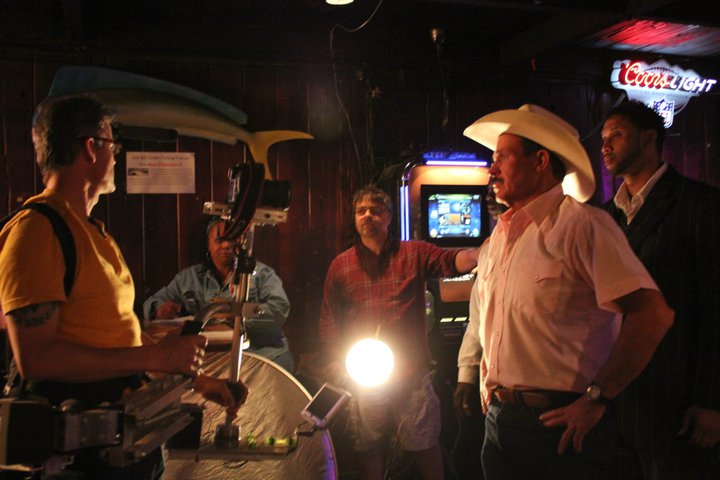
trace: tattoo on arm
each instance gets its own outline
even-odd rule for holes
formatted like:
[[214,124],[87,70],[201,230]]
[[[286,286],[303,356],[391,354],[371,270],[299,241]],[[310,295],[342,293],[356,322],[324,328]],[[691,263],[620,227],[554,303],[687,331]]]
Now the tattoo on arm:
[[19,327],[32,327],[45,324],[54,315],[58,308],[59,302],[47,302],[44,303],[32,305],[15,310],[10,315]]

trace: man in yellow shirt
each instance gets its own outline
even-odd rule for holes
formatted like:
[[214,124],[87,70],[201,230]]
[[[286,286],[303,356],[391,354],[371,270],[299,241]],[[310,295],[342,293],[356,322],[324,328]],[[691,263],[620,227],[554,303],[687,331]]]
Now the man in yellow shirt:
[[[244,399],[235,399],[224,383],[198,375],[206,341],[202,336],[169,336],[158,344],[142,346],[139,320],[133,311],[134,289],[132,277],[117,245],[101,223],[89,215],[101,196],[115,191],[114,171],[115,157],[121,146],[113,137],[110,112],[101,104],[88,96],[44,100],[36,110],[32,131],[37,161],[46,189],[27,201],[46,203],[60,214],[72,233],[76,252],[76,274],[69,295],[64,288],[65,260],[58,240],[46,216],[27,209],[17,214],[0,233],[0,304],[6,316],[8,333],[19,373],[31,392],[56,403],[68,398],[68,393],[88,406],[119,400],[127,389],[136,386],[140,373],[151,371],[199,376],[196,386],[210,398],[235,410]],[[69,469],[83,472],[86,478],[130,478],[134,480],[159,478],[163,469],[161,453],[156,451],[141,462],[123,469],[113,468],[102,461],[95,450],[79,451]]]

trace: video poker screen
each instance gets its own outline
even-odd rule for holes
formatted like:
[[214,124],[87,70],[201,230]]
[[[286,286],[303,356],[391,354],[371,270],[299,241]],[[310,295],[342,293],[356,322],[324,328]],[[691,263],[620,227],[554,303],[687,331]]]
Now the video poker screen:
[[473,246],[480,245],[488,233],[488,217],[485,202],[486,186],[464,185],[421,185],[421,215],[423,239],[440,246],[453,247]]

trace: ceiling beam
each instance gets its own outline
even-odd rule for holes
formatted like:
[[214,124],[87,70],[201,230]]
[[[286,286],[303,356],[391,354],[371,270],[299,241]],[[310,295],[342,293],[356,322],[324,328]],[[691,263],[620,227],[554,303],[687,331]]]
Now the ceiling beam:
[[577,12],[559,14],[533,27],[522,32],[500,45],[500,61],[502,65],[508,66],[530,58],[543,51],[567,42],[584,37],[610,26],[623,18],[622,15],[609,13],[584,13]]

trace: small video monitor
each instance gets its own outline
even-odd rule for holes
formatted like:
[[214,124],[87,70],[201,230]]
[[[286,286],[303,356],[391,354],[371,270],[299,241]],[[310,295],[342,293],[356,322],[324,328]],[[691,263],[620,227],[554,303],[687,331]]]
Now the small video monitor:
[[489,232],[487,207],[485,201],[486,186],[474,185],[429,185],[423,184],[421,188],[421,211],[422,239],[442,247],[456,247],[479,246]]
[[313,424],[316,429],[326,429],[336,414],[342,410],[351,398],[351,394],[346,391],[326,382],[315,395],[301,413],[301,416]]

